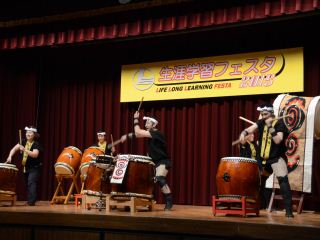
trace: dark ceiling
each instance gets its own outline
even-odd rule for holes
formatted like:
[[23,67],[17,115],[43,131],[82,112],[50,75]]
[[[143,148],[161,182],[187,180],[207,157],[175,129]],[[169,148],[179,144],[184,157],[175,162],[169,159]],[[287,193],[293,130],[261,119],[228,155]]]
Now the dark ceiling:
[[22,18],[38,17],[66,13],[107,7],[111,7],[118,6],[126,4],[131,4],[139,2],[149,2],[152,0],[89,0],[83,1],[85,0],[11,0],[7,0],[7,3],[1,4],[0,11],[0,20],[3,21],[12,20]]
[[[145,3],[147,8],[150,5],[164,6],[169,5],[176,9],[174,11],[183,11],[187,8],[191,11],[196,10],[200,8],[204,9],[209,8],[213,8],[231,6],[237,4],[244,4],[252,2],[256,3],[264,0],[230,0],[226,1],[204,0],[5,0],[6,2],[0,4],[0,22],[4,22],[14,20],[25,18],[30,18],[46,16],[76,12],[86,10],[90,10],[104,8],[112,8],[116,9],[125,6],[129,8],[138,3]],[[165,9],[169,10],[171,9],[167,8]]]

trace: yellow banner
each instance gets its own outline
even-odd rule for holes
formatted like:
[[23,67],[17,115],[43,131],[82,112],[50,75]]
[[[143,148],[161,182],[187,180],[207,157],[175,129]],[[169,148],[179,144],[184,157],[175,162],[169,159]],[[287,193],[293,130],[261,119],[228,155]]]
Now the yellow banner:
[[295,48],[291,49],[287,49],[231,55],[182,60],[128,65],[122,66],[121,79],[121,102],[129,102],[140,101],[143,96],[145,101],[160,100],[181,99],[215,97],[281,93],[300,92],[304,91],[303,66],[303,48]]

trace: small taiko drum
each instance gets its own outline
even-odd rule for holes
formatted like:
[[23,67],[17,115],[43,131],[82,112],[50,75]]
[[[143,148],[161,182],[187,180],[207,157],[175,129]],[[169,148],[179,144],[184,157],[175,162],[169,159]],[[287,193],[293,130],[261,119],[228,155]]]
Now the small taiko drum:
[[84,185],[84,193],[91,195],[100,195],[100,193],[105,194],[109,194],[111,191],[110,176],[111,178],[112,171],[101,168],[97,166],[96,166],[95,162],[91,162],[88,168],[85,176]]
[[113,171],[114,165],[114,157],[113,157],[109,155],[98,155],[95,160],[95,165],[100,168],[104,169],[108,171]]
[[15,193],[16,191],[16,186],[17,176],[18,170],[15,165],[11,164],[0,163],[0,191],[11,192]]
[[115,168],[113,172],[113,178],[116,173],[117,165],[121,164],[122,159],[129,160],[123,180],[121,184],[111,183],[111,194],[114,198],[119,197],[137,197],[150,199],[153,198],[154,184],[155,171],[154,170],[154,163],[152,162],[150,157],[137,155],[118,155],[116,160],[117,160]]
[[93,146],[91,147],[90,147],[85,150],[81,159],[81,163],[80,167],[81,175],[85,175],[87,171],[90,164],[90,162],[95,160],[97,156],[103,154],[103,150],[102,149],[98,147]]
[[219,198],[240,198],[244,196],[251,199],[258,199],[259,195],[260,183],[260,173],[257,161],[253,159],[241,157],[226,157],[221,159],[216,176],[217,192]]
[[59,156],[54,166],[56,174],[60,174],[63,175],[68,174],[72,174],[76,173],[79,167],[81,160],[82,152],[77,148],[73,146],[68,146],[70,147],[65,148]]

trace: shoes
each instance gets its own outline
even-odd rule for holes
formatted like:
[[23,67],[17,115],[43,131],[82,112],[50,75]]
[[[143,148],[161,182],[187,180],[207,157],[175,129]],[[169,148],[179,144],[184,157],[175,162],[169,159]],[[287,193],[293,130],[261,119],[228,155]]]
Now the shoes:
[[166,204],[164,208],[164,211],[168,211],[172,210],[173,205],[172,201],[168,201],[167,203],[166,201]]
[[294,218],[294,216],[291,209],[287,209],[285,215],[285,217],[290,218]]
[[167,194],[164,194],[165,198],[166,205],[165,206],[164,211],[169,210],[171,210],[173,206],[172,195],[171,193]]
[[35,203],[28,203],[28,202],[23,205],[25,206],[35,206]]

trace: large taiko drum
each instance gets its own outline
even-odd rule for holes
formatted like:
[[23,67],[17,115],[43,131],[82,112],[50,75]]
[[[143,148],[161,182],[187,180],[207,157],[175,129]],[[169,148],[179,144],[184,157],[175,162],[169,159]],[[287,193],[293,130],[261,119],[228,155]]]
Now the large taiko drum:
[[150,157],[137,155],[118,155],[116,161],[116,165],[114,170],[113,175],[116,174],[117,165],[121,164],[121,160],[126,159],[124,160],[129,160],[125,174],[124,178],[121,184],[111,183],[111,194],[114,198],[121,197],[137,197],[150,199],[153,198],[154,184],[154,178],[155,174],[154,167],[154,163],[152,162]]
[[103,194],[108,194],[111,192],[111,188],[110,179],[112,173],[112,169],[106,169],[98,167],[95,163],[96,162],[91,162],[88,168],[85,176],[84,185],[84,191],[86,194],[93,195],[100,195],[100,191]]
[[65,148],[59,156],[54,166],[56,174],[72,174],[76,173],[80,165],[82,153],[79,149],[73,146],[68,146],[70,147]]
[[8,192],[12,192],[15,193],[16,191],[16,186],[17,176],[18,170],[15,165],[11,164],[0,163],[0,191]]
[[226,157],[221,159],[216,176],[217,192],[219,198],[240,198],[244,196],[251,199],[258,199],[260,186],[260,173],[257,161],[253,159],[240,157]]
[[93,146],[91,147],[90,147],[85,150],[81,159],[80,169],[81,173],[81,175],[85,175],[87,171],[91,161],[95,160],[98,155],[102,155],[103,154],[103,150],[102,149],[98,147]]

